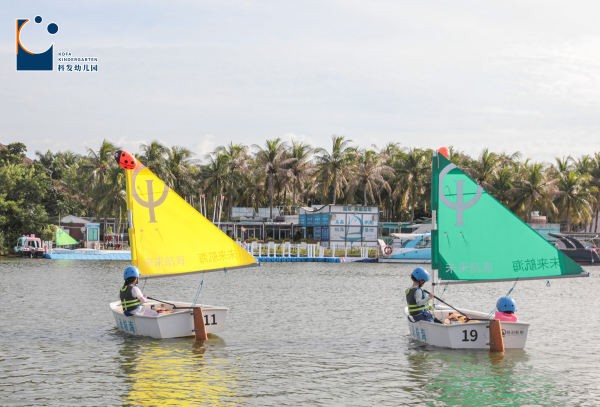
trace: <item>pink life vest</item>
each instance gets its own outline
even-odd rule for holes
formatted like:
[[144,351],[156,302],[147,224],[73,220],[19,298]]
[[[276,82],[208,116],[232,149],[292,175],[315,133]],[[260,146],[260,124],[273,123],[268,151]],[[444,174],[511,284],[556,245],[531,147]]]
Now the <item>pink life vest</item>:
[[496,311],[495,315],[495,319],[497,319],[501,321],[513,322],[517,322],[518,320],[517,316],[513,313],[507,313],[499,311]]

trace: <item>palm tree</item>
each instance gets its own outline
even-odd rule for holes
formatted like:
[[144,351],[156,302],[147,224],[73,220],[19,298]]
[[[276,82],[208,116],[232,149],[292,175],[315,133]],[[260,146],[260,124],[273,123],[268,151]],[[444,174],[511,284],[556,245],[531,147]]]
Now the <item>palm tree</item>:
[[556,157],[555,160],[556,169],[558,173],[565,173],[569,172],[574,169],[574,159],[570,156],[561,158]]
[[228,146],[218,146],[214,153],[222,156],[225,161],[226,173],[224,179],[224,189],[226,197],[226,201],[227,213],[231,213],[231,209],[236,203],[239,204],[244,201],[248,183],[248,175],[251,158],[248,152],[248,147],[244,145],[230,143]]
[[519,169],[518,173],[511,178],[516,181],[512,194],[514,210],[530,222],[532,212],[536,209],[542,210],[546,214],[557,214],[557,209],[553,202],[554,190],[554,180],[549,179],[542,163],[529,163],[527,160]]
[[591,160],[591,164],[589,169],[589,173],[591,177],[590,183],[596,188],[597,192],[595,197],[594,214],[592,222],[589,231],[592,232],[592,225],[593,227],[593,232],[596,233],[598,232],[598,223],[600,211],[600,153],[595,153],[594,157]]
[[331,202],[335,205],[338,197],[343,197],[344,189],[349,183],[354,173],[354,159],[356,155],[356,148],[350,146],[351,140],[347,140],[342,136],[332,136],[332,149],[330,153],[321,148],[316,149],[317,158],[318,176],[323,189],[323,194],[331,193]]
[[95,191],[96,200],[95,205],[98,215],[104,218],[116,218],[116,233],[120,233],[121,225],[123,221],[123,216],[126,212],[126,180],[125,171],[116,165],[113,165],[108,171],[105,178],[105,182],[96,186]]
[[106,199],[105,195],[107,190],[112,190],[118,187],[111,184],[115,179],[110,176],[111,170],[118,166],[112,157],[116,149],[115,145],[104,139],[98,151],[88,149],[88,162],[85,166],[91,169],[89,182],[87,183],[90,202],[95,215],[101,217],[107,218],[111,215],[109,207],[105,205]]
[[595,202],[594,195],[597,191],[595,187],[589,185],[589,176],[580,173],[576,171],[567,171],[569,172],[559,174],[557,185],[557,196],[555,201],[560,210],[563,218],[566,222],[566,226],[567,232],[572,231],[572,224],[573,220],[578,223],[587,222],[591,219],[592,210]]
[[52,179],[55,179],[55,175],[53,172],[53,166],[55,158],[55,156],[49,149],[46,153],[42,153],[38,151],[36,151],[37,160],[49,175]]
[[313,149],[307,144],[300,142],[292,141],[292,144],[290,152],[289,171],[289,175],[292,185],[292,213],[295,214],[297,205],[298,204],[297,193],[302,194],[305,189],[304,186],[309,180],[315,172],[315,168],[312,162],[312,157]]
[[415,149],[411,149],[395,161],[394,170],[398,181],[394,184],[393,195],[398,199],[402,206],[410,212],[410,220],[412,223],[415,219],[416,208],[420,208],[422,212],[427,213],[428,211],[429,193],[431,185],[431,170],[430,166],[431,154],[431,150]]
[[587,155],[585,155],[575,161],[573,166],[579,173],[589,177],[588,181],[590,185],[594,187],[596,192],[594,198],[594,202],[592,210],[592,216],[589,223],[585,228],[591,232],[593,227],[594,231],[597,231],[598,223],[598,216],[600,200],[600,194],[597,192],[600,191],[600,153],[596,153],[594,157]]
[[116,149],[115,145],[104,139],[98,151],[88,149],[88,156],[90,160],[89,162],[92,168],[92,184],[96,185],[104,182],[110,168],[115,165],[113,155]]
[[382,156],[375,151],[363,149],[358,153],[357,174],[354,184],[362,190],[363,194],[362,201],[365,206],[369,204],[369,199],[375,203],[375,197],[380,195],[378,190],[384,189],[390,193],[391,189],[389,184],[386,180],[386,176],[391,176],[393,173],[393,169],[382,161]]
[[167,150],[166,173],[170,179],[168,180],[173,189],[181,195],[186,196],[193,192],[192,165],[190,161],[193,153],[188,149],[184,147],[173,146],[171,149]]
[[[226,185],[227,173],[227,158],[224,154],[212,153],[208,155],[209,163],[201,167],[200,174],[201,182],[205,195],[211,195],[215,197],[222,197],[224,186]],[[215,213],[216,206],[213,210],[213,213]]]
[[169,152],[168,148],[156,141],[153,141],[149,144],[142,144],[141,147],[143,154],[140,159],[154,174],[172,188],[173,176],[169,172],[167,164],[167,159]]
[[514,183],[516,180],[516,170],[514,165],[509,166],[505,166],[499,169],[493,177],[490,183],[491,190],[494,190],[494,197],[504,204],[505,206],[510,208],[512,205],[512,198],[514,191]]
[[280,175],[286,171],[286,166],[289,162],[289,159],[286,154],[286,143],[282,142],[280,138],[274,138],[276,139],[267,140],[264,149],[256,145],[257,150],[256,157],[256,164],[263,169],[266,176],[269,200],[270,216],[271,220],[273,216],[274,187]]
[[396,166],[394,164],[397,160],[396,158],[401,156],[403,153],[402,149],[398,143],[388,143],[379,152],[382,162],[391,169],[391,173],[389,176],[385,176],[386,181],[390,187],[389,192],[384,188],[379,190],[378,202],[381,206],[381,210],[385,219],[389,220],[394,218],[394,209],[396,206],[394,199],[393,192],[395,190],[397,179],[397,175],[395,171]]
[[492,190],[492,184],[491,183],[498,171],[507,166],[513,165],[519,157],[519,153],[515,153],[511,155],[494,153],[489,151],[489,149],[485,148],[480,156],[478,160],[471,162],[470,166],[471,168],[467,170],[475,181],[487,190]]

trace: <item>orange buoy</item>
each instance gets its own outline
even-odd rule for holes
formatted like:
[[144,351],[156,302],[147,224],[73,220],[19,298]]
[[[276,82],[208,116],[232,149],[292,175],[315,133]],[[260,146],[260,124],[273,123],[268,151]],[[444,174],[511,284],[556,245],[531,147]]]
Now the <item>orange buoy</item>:
[[208,339],[206,330],[205,323],[201,307],[194,307],[193,311],[194,325],[195,338],[199,341],[204,341]]
[[446,147],[441,147],[439,148],[438,148],[437,152],[444,156],[444,157],[448,159],[449,157],[449,149]]
[[490,321],[489,329],[490,343],[490,352],[504,352],[504,342],[503,340],[501,324],[500,320],[494,319]]

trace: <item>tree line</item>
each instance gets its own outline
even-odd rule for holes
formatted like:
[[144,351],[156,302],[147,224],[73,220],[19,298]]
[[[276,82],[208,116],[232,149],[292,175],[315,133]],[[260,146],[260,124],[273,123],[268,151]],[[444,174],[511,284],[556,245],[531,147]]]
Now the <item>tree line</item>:
[[[411,221],[430,216],[431,158],[434,150],[402,147],[394,142],[382,147],[360,148],[343,136],[332,136],[330,149],[318,148],[296,141],[288,143],[278,138],[266,140],[263,145],[230,144],[218,147],[201,161],[193,158],[191,150],[180,146],[169,147],[155,141],[141,146],[137,158],[174,190],[197,207],[203,195],[210,214],[215,197],[224,197],[223,221],[227,219],[232,207],[278,207],[291,214],[297,213],[298,207],[320,204],[378,205],[382,214],[380,221]],[[0,250],[6,253],[21,234],[49,235],[51,224],[58,224],[58,219],[69,214],[82,217],[113,218],[124,224],[126,218],[125,175],[113,158],[113,154],[119,147],[105,139],[97,150],[91,148],[83,155],[70,152],[36,152],[33,160],[26,158],[27,146],[21,142],[0,146],[0,232]],[[486,148],[478,157],[473,158],[450,146],[450,160],[463,169],[492,195],[525,221],[529,221],[533,210],[547,216],[549,222],[560,223],[565,231],[596,231],[600,199],[600,153],[578,157],[555,158],[554,163],[544,163],[522,158],[520,153],[495,153]]]

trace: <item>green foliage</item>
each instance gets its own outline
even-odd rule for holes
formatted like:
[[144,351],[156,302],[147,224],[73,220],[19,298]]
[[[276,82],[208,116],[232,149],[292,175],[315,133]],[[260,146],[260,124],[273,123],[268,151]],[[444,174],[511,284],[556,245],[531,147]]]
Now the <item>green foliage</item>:
[[47,224],[47,213],[43,201],[51,184],[46,173],[37,171],[35,167],[22,164],[11,163],[0,167],[0,183],[3,187],[0,197],[0,229],[4,237],[4,249],[8,248],[20,235],[34,233],[39,236]]
[[[173,189],[198,208],[200,202],[208,215],[222,211],[221,220],[227,220],[232,207],[276,207],[289,209],[296,214],[299,206],[335,203],[348,204],[378,205],[382,213],[381,221],[408,221],[431,216],[430,200],[431,188],[431,149],[405,148],[396,143],[391,143],[381,149],[359,150],[344,136],[333,136],[330,151],[296,142],[287,143],[278,138],[267,140],[264,147],[232,144],[217,147],[202,164],[195,162],[190,151],[183,147],[166,147],[155,141],[141,145],[138,159],[152,169]],[[67,152],[36,152],[37,159],[32,161],[25,156],[27,149],[23,142],[0,146],[0,253],[11,248],[20,234],[48,235],[46,226],[69,214],[82,217],[113,218],[117,220],[116,230],[126,223],[125,176],[112,157],[119,147],[104,139],[97,150],[89,149],[87,156]],[[480,182],[488,191],[524,220],[535,210],[547,216],[549,222],[560,222],[570,230],[582,230],[596,224],[600,212],[600,152],[577,160],[567,156],[550,165],[520,160],[519,154],[497,154],[486,149],[474,159],[450,146],[450,159]]]
[[55,230],[56,226],[52,224],[47,224],[42,230],[40,234],[40,237],[42,241],[52,241],[54,238]]
[[2,149],[0,149],[0,165],[14,164],[18,164],[23,163],[26,157],[25,154],[27,150],[25,144],[21,143],[11,143],[6,146]]
[[3,256],[8,254],[9,253],[9,249],[8,249],[10,246],[6,240],[5,235],[5,234],[1,229],[0,231],[0,255]]

